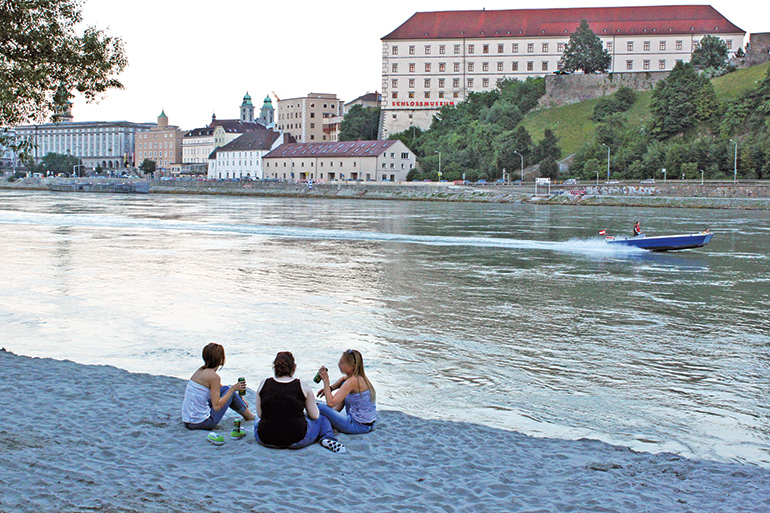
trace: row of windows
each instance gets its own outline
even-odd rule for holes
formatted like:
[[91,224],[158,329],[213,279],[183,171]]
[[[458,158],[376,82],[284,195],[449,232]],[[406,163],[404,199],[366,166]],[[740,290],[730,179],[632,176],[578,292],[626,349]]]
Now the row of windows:
[[138,134],[137,137],[145,139],[149,137],[149,135],[153,135],[155,137],[160,136],[164,138],[172,138],[174,134],[167,132],[160,134],[148,134],[146,133],[142,134]]
[[162,152],[153,151],[151,152],[149,151],[145,152],[138,152],[138,156],[139,158],[162,157],[173,157],[173,152],[169,152],[167,151],[165,152],[161,151]]
[[[466,72],[474,72],[476,71],[474,62],[466,62]],[[490,71],[490,62],[481,62],[481,71],[486,72]],[[461,72],[461,62],[453,62],[453,72],[457,73]],[[496,64],[496,70],[500,72],[504,71],[505,63],[499,60]],[[438,71],[441,73],[446,72],[446,63],[442,62],[438,64]],[[424,63],[424,71],[428,73],[432,71],[432,63]],[[413,63],[409,63],[409,72],[413,74],[416,70],[416,65]],[[512,64],[512,70],[517,72],[519,63],[515,61]],[[391,69],[393,73],[398,73],[398,64],[393,64]],[[542,61],[545,63],[548,61]]]
[[153,149],[173,147],[173,143],[163,142],[161,147],[161,143],[149,143],[145,142],[143,143],[139,143],[139,148],[144,149],[149,149],[147,148]]
[[[289,119],[293,119],[302,118],[302,112],[291,112],[286,114],[279,114],[278,119],[280,120]],[[327,117],[334,116],[334,113],[324,113],[323,117]],[[315,112],[310,112],[309,115],[310,118],[315,118]]]
[[[489,44],[481,44],[481,54],[490,54],[493,45]],[[540,44],[540,49],[542,53],[548,53],[550,50],[550,43],[545,42]],[[527,53],[535,53],[536,43],[525,43]],[[564,52],[566,43],[559,41],[556,45],[556,50],[559,54]],[[462,44],[453,44],[453,54],[460,55],[462,51]],[[476,54],[476,44],[467,44],[467,54]],[[505,43],[498,43],[496,46],[498,55],[505,53]],[[432,45],[426,44],[423,49],[424,55],[432,55]],[[511,43],[511,53],[519,53],[519,43]],[[675,40],[675,48],[680,51],[683,49],[683,40]],[[667,43],[664,39],[659,42],[659,50],[664,51],[667,49]],[[391,55],[399,55],[399,46],[394,44],[391,48]],[[438,46],[438,53],[442,55],[446,54],[446,45],[442,44]],[[409,45],[408,50],[409,55],[416,55],[416,45]],[[651,41],[643,41],[644,51],[650,51],[651,45]],[[634,51],[634,41],[627,41],[627,51]],[[729,39],[726,42],[728,50],[732,49],[733,40]],[[612,51],[612,42],[607,42],[606,44],[608,51]],[[700,41],[693,41],[694,48],[698,47]]]

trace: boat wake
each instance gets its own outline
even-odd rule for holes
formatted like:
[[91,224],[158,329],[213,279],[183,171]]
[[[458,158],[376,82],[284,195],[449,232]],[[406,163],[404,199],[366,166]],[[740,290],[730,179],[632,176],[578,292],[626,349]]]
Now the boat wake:
[[230,233],[267,237],[312,240],[353,241],[369,241],[373,242],[415,244],[437,246],[453,246],[491,248],[518,250],[542,250],[569,253],[575,253],[609,257],[644,254],[643,250],[632,247],[608,244],[602,239],[572,239],[564,241],[548,241],[528,240],[499,237],[477,237],[417,235],[355,230],[327,229],[270,225],[204,223],[191,221],[180,221],[107,217],[98,215],[66,214],[34,214],[11,211],[0,211],[0,223],[65,227],[77,227],[131,230],[165,230],[185,232]]

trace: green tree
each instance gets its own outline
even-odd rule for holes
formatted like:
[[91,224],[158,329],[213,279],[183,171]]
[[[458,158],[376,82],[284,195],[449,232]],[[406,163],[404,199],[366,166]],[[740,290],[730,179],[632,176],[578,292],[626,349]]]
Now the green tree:
[[561,149],[558,144],[558,139],[554,133],[549,127],[544,130],[544,138],[538,143],[533,152],[533,159],[538,162],[541,162],[546,159],[550,158],[554,160],[558,160],[561,157],[562,153]]
[[518,106],[513,103],[501,100],[494,103],[487,111],[486,121],[491,124],[494,124],[504,130],[512,130],[520,123],[523,118],[523,116]]
[[562,68],[567,71],[574,71],[581,70],[585,73],[606,72],[611,63],[611,56],[604,47],[601,39],[591,30],[587,21],[582,19],[576,31],[571,34],[563,55],[561,60]]
[[706,35],[701,39],[698,47],[694,50],[690,61],[693,66],[701,66],[705,68],[720,68],[727,65],[728,57],[728,51],[726,42],[722,39],[718,37],[710,35]]
[[[12,126],[45,119],[53,112],[56,101],[66,101],[72,90],[76,91],[89,102],[100,98],[110,89],[123,87],[116,77],[127,65],[121,39],[90,26],[82,28],[81,0],[15,0],[0,2],[0,102],[0,126]],[[17,146],[27,158],[32,144],[25,142]],[[7,135],[0,134],[0,143],[12,145]],[[56,94],[63,83],[63,93]]]
[[650,108],[653,118],[652,132],[660,138],[666,138],[679,133],[685,132],[696,125],[698,121],[697,99],[711,94],[704,92],[704,88],[713,88],[709,80],[699,75],[690,62],[686,64],[678,61],[667,78],[659,82],[653,92]]
[[71,175],[72,174],[82,174],[83,169],[75,166],[82,166],[82,161],[73,156],[69,155],[54,153],[49,153],[41,159],[40,165],[35,167],[34,172],[39,172],[51,176],[61,174]]
[[539,169],[540,176],[550,178],[553,180],[557,179],[559,176],[559,166],[555,159],[549,156],[544,159],[541,163]]
[[361,105],[354,105],[344,117],[340,125],[340,131],[339,140],[344,141],[371,140],[376,140],[378,135],[379,128],[380,112],[380,108],[364,107]]
[[606,163],[599,160],[600,159],[592,158],[585,161],[581,175],[582,180],[596,180],[598,176],[606,171]]
[[156,170],[156,161],[146,158],[140,164],[139,168],[143,173],[148,174],[153,174]]

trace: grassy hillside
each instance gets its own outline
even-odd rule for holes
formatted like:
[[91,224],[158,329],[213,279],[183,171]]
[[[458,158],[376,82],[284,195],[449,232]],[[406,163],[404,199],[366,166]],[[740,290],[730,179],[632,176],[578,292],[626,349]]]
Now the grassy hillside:
[[[577,152],[589,138],[593,137],[595,125],[591,118],[597,98],[573,104],[530,112],[525,118],[522,124],[529,132],[535,142],[542,140],[544,129],[551,128],[559,139],[559,143],[565,156]],[[716,93],[720,100],[736,98],[754,87],[758,81],[764,78],[770,63],[765,63],[751,68],[741,69],[729,74],[712,80]],[[648,107],[653,93],[648,91],[637,94],[637,101],[628,112],[629,124],[636,126],[648,122],[649,114]]]

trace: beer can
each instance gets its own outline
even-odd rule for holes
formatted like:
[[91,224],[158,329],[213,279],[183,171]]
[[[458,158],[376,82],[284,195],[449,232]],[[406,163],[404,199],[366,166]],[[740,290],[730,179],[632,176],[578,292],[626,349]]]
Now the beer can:
[[[246,395],[246,390],[241,390],[238,392],[241,397],[242,397]],[[245,382],[245,378],[243,377],[239,377],[238,380],[239,384],[241,382]]]

